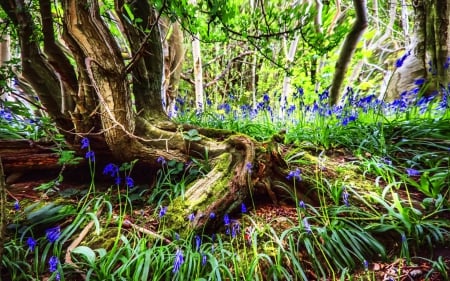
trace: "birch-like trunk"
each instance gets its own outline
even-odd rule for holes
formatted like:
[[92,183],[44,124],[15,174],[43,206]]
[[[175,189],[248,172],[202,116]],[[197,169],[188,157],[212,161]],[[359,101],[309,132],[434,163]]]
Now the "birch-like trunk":
[[195,96],[195,100],[197,112],[203,112],[204,110],[204,106],[203,83],[203,78],[202,65],[201,56],[200,41],[198,37],[194,37],[192,43],[192,50],[194,65],[194,74]]

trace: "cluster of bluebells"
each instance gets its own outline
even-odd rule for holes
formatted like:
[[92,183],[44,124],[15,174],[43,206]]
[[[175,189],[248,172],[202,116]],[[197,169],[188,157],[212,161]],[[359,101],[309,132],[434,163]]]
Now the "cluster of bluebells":
[[[46,230],[46,239],[47,239],[49,243],[54,243],[59,239],[61,232],[60,226],[57,226]],[[49,268],[50,273],[55,273],[55,280],[60,280],[60,272],[58,271],[59,259],[57,256],[51,256],[48,262]],[[27,241],[27,245],[30,252],[34,251],[37,245],[37,241],[32,237],[28,237]]]

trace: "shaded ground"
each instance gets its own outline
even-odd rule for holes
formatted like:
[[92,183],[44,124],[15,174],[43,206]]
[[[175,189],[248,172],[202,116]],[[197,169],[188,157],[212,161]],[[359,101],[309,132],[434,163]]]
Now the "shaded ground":
[[[399,246],[391,241],[386,240],[384,244],[390,255],[390,262],[376,261],[370,261],[367,272],[362,268],[357,271],[354,276],[362,280],[444,280],[438,272],[433,272],[433,261],[439,260],[450,268],[450,245],[437,245],[433,248],[423,247],[416,249],[412,253],[411,262],[409,263],[402,259],[396,259],[396,254]],[[58,194],[64,193],[69,196],[88,189],[89,178],[77,177],[78,172],[72,173],[59,185],[55,187],[60,191],[43,193],[33,189],[39,185],[55,179],[57,173],[48,172],[41,172],[24,175],[18,175],[8,187],[9,202],[16,200],[21,202],[52,201],[58,199]],[[297,212],[292,203],[283,203],[275,206],[272,202],[263,202],[256,200],[259,204],[250,213],[250,217],[255,221],[261,224],[269,224],[280,232],[292,226],[291,222],[297,220]],[[135,211],[127,219],[128,223],[141,226],[143,230],[156,231],[158,227],[158,222],[153,214],[157,211],[148,206]],[[334,155],[332,161],[335,165],[344,164],[354,159],[339,153]],[[411,192],[411,196],[420,202],[423,197],[421,193]],[[335,175],[334,171],[323,171],[332,179]],[[96,184],[100,190],[102,184]],[[400,191],[400,196],[407,196]],[[443,214],[450,219],[450,214]],[[244,218],[238,216],[238,221]],[[109,184],[104,183],[107,189]],[[153,183],[145,183],[150,185]]]

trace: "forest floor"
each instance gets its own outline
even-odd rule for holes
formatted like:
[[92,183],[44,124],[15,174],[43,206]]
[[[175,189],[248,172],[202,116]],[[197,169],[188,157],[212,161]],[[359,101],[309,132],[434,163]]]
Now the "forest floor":
[[[445,280],[436,272],[429,273],[432,269],[432,262],[437,260],[439,256],[450,269],[450,244],[446,245],[440,245],[434,248],[424,247],[412,249],[411,254],[411,260],[408,264],[406,260],[397,258],[396,255],[399,245],[383,237],[384,245],[389,255],[389,262],[383,261],[372,261],[369,265],[370,279],[367,271],[361,268],[353,273],[354,280],[433,280]],[[54,179],[52,173],[38,173],[20,177],[8,186],[8,190],[9,196],[21,202],[21,208],[26,208],[26,204],[30,205],[36,202],[50,202],[62,199],[60,194],[64,192],[75,192],[85,190],[89,187],[88,181],[80,182],[80,178],[77,180],[72,179],[63,181],[58,187],[60,191],[48,194],[33,189],[40,185]],[[296,221],[298,213],[292,203],[285,203],[275,204],[271,202],[259,202],[255,205],[255,209],[251,208],[249,215],[253,220],[262,224],[266,223],[271,225],[271,227],[281,232],[292,225],[285,221]],[[155,211],[153,207],[147,206],[133,212],[127,219],[133,223],[138,223],[147,229],[154,230],[158,229],[158,221],[153,215]],[[340,155],[334,155],[333,161],[337,163],[346,161],[346,156]],[[412,191],[410,196],[419,199],[422,197],[422,193]],[[450,220],[450,212],[442,215]],[[310,272],[311,280],[314,280],[314,273]],[[245,217],[238,217],[238,220],[245,220]],[[75,206],[78,200],[73,200]],[[11,215],[14,212],[11,205]],[[103,183],[105,189],[107,188],[105,183]],[[102,190],[100,184],[98,190]]]

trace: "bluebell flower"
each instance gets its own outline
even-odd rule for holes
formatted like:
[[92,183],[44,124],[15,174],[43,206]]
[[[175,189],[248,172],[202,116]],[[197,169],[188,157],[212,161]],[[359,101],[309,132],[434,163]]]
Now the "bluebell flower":
[[247,213],[247,209],[244,203],[242,203],[241,206],[241,213],[244,213],[242,214]]
[[157,162],[161,164],[161,165],[165,165],[166,163],[166,161],[164,157],[163,156],[159,156],[157,159]]
[[290,171],[287,177],[286,178],[286,179],[291,180],[292,179],[300,181],[302,180],[301,174],[301,170],[298,168],[297,167],[295,171]]
[[392,161],[390,159],[383,157],[382,159],[384,163],[385,163],[390,166],[392,166]]
[[369,264],[367,260],[364,260],[363,263],[364,269],[366,272],[369,268]]
[[18,200],[16,200],[14,204],[14,210],[18,211],[20,209],[20,205]]
[[196,251],[199,251],[201,244],[201,239],[199,235],[196,235],[195,237]]
[[343,201],[345,205],[345,206],[349,207],[350,205],[348,198],[349,200],[349,194],[345,188],[344,189],[344,190],[342,194]]
[[207,255],[203,254],[202,255],[202,266],[205,266],[207,263]]
[[263,100],[265,103],[269,103],[270,102],[270,98],[268,94],[266,92],[263,96]]
[[307,219],[306,216],[303,220],[303,225],[307,233],[310,234],[312,233],[312,230],[310,224],[309,224]]
[[116,177],[119,172],[119,167],[111,162],[104,167],[103,172],[104,175],[108,175],[112,177]]
[[89,139],[84,137],[84,138],[81,139],[81,149],[84,149],[89,148],[90,142],[89,144]]
[[252,170],[253,166],[251,162],[246,163],[246,167],[245,165],[246,170],[248,173],[252,173]]
[[412,177],[416,176],[420,176],[420,171],[416,170],[412,168],[406,168],[406,172],[408,176]]
[[94,151],[90,151],[92,150],[88,151],[87,151],[85,155],[85,158],[92,162],[95,162],[95,155]]
[[401,67],[406,59],[410,54],[410,51],[407,52],[400,58],[396,61],[396,67],[399,68]]
[[58,281],[60,280],[60,274],[58,271],[55,275],[55,280]]
[[126,184],[129,188],[133,188],[134,186],[134,181],[130,176],[126,176],[125,179]]
[[402,233],[401,236],[401,242],[403,243],[407,242],[407,239],[404,233]]
[[167,210],[167,206],[161,206],[159,214],[160,219],[161,218],[165,215],[166,215]]
[[177,273],[181,267],[181,266],[184,262],[184,260],[183,253],[181,249],[177,249],[175,256],[173,271],[171,272],[176,273]]
[[174,236],[175,240],[179,241],[178,240],[180,239],[180,235],[177,233],[175,233]]
[[49,271],[53,273],[54,272],[57,270],[57,265],[58,267],[59,260],[56,256],[52,256],[52,258],[51,256],[48,263],[49,265]]
[[188,219],[191,223],[195,218],[195,215],[196,214],[192,213],[188,215]]
[[450,65],[450,58],[449,56],[443,66],[445,70],[448,70]]
[[239,234],[241,229],[240,227],[240,223],[237,221],[233,221],[231,231],[232,238],[234,238]]
[[59,238],[60,234],[60,226],[55,226],[57,227],[51,228],[46,230],[46,236],[47,240],[51,243],[54,243]]
[[31,237],[28,237],[27,241],[27,245],[28,245],[30,251],[33,252],[35,248],[37,245],[37,244],[36,240]]
[[226,214],[224,216],[224,225],[230,225],[230,221],[229,216],[230,215]]
[[306,206],[303,200],[302,199],[299,203],[299,207],[302,209],[306,209]]
[[120,176],[116,176],[118,177],[115,177],[115,183],[116,185],[120,185],[121,184],[121,180]]
[[324,100],[328,99],[329,95],[329,91],[327,90],[326,90],[321,93],[323,94],[319,94],[319,99],[320,101],[324,101]]
[[209,216],[210,219],[214,219],[216,216],[214,212],[211,212]]
[[226,103],[223,103],[219,105],[218,108],[219,110],[223,109],[225,112],[225,114],[229,114],[231,110],[231,108],[230,104]]
[[419,78],[414,80],[414,84],[419,86],[423,85],[426,81],[426,79],[424,78]]

